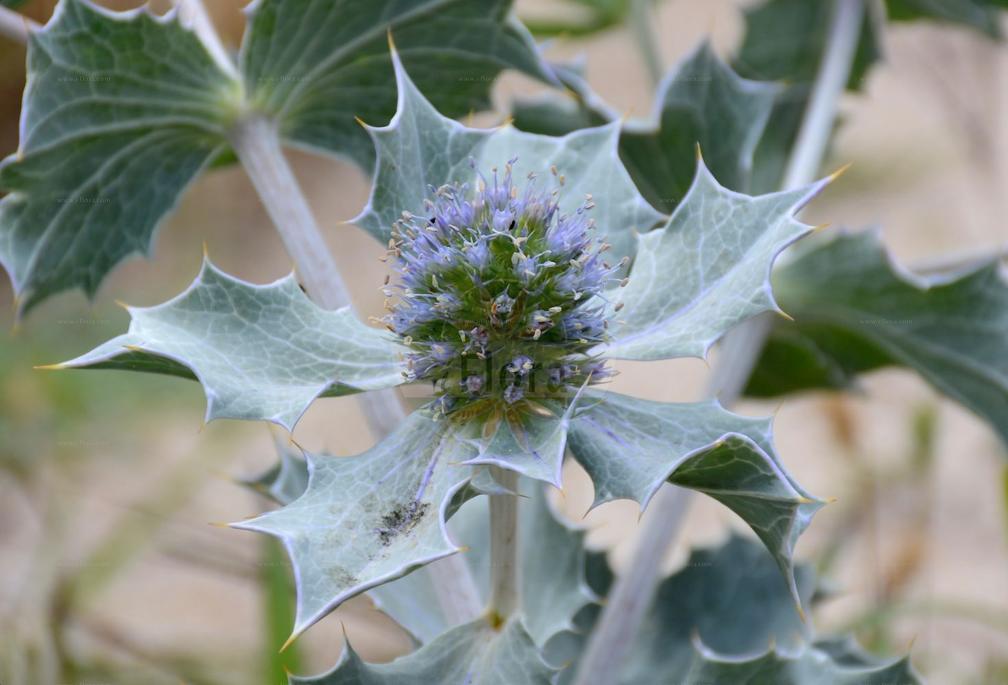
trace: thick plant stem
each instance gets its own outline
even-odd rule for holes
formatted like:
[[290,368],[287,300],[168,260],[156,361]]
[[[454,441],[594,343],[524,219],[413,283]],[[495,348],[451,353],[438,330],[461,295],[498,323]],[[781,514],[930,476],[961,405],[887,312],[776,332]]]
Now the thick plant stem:
[[[658,585],[662,560],[676,538],[694,493],[667,485],[657,495],[649,507],[634,556],[626,570],[617,577],[579,665],[574,685],[610,685],[617,681]],[[864,12],[863,0],[836,0],[824,53],[796,142],[791,153],[782,189],[791,189],[810,182],[818,170],[832,130],[838,102],[848,80]],[[718,361],[707,388],[708,396],[718,398],[726,407],[735,402],[742,392],[772,326],[773,314],[765,314],[746,322],[728,334],[722,344]]]
[[664,65],[657,44],[654,31],[653,0],[631,0],[629,20],[639,52],[644,62],[653,85],[657,85],[662,79],[664,72]]
[[[334,309],[351,305],[349,294],[319,230],[306,199],[284,156],[275,123],[259,117],[250,117],[236,125],[230,138],[234,149],[251,179],[304,283],[309,295],[323,307]],[[482,610],[479,593],[467,562],[457,553],[427,566],[439,605],[449,623],[458,624],[473,620]],[[371,432],[379,439],[392,432],[405,419],[406,413],[396,393],[392,389],[360,394],[358,400]],[[210,20],[202,0],[177,0],[176,5],[222,69],[239,79],[239,74]]]
[[[491,577],[491,591],[489,605],[490,621],[495,625],[503,624],[519,607],[518,522],[518,496],[509,494],[490,495]],[[518,473],[491,465],[490,470],[496,482],[511,492],[517,492]]]
[[0,5],[0,35],[19,43],[27,44],[30,33],[41,28],[38,23],[6,7]]

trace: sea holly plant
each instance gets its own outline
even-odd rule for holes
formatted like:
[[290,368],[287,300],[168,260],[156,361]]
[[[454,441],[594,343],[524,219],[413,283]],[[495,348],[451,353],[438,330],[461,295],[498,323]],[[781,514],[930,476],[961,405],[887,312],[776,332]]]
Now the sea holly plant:
[[[383,408],[395,428],[360,455],[337,456],[281,446],[280,465],[250,483],[280,506],[233,526],[276,536],[289,553],[297,592],[292,641],[351,597],[365,593],[415,638],[416,650],[388,664],[368,664],[349,644],[330,672],[293,683],[647,683],[652,682],[917,683],[909,662],[876,660],[846,638],[817,638],[809,620],[816,580],[795,558],[797,541],[823,503],[789,475],[774,444],[771,420],[734,414],[716,398],[690,403],[655,402],[606,390],[616,361],[703,357],[731,331],[789,312],[791,339],[773,332],[750,387],[764,394],[846,383],[852,375],[890,362],[908,364],[989,419],[1003,419],[1003,379],[981,377],[978,362],[1000,371],[996,350],[1004,338],[1004,283],[994,267],[931,282],[903,276],[862,238],[842,237],[795,254],[792,245],[813,231],[795,217],[835,176],[814,180],[835,115],[835,97],[846,85],[862,20],[859,0],[838,0],[826,38],[821,74],[790,158],[802,160],[771,192],[753,193],[782,85],[742,79],[704,43],[661,83],[653,122],[626,127],[592,95],[576,71],[548,66],[506,2],[256,2],[236,61],[218,40],[198,0],[179,1],[179,15],[114,14],[81,0],[62,0],[48,27],[31,33],[21,148],[0,168],[0,258],[11,276],[21,312],[59,291],[78,286],[92,295],[107,272],[129,253],[146,250],[154,230],[188,184],[206,168],[238,159],[249,173],[295,264],[297,273],[269,284],[250,284],[222,272],[207,259],[186,291],[156,307],[131,307],[129,330],[58,368],[135,370],[196,380],[207,397],[206,417],[269,421],[290,432],[317,397],[350,395],[388,397],[389,389],[409,383],[428,390],[428,400],[406,416],[397,401]],[[637,562],[619,579],[554,507],[550,491],[562,488],[564,460],[575,460],[592,479],[596,506],[622,497],[653,511],[668,484],[714,497],[748,525],[756,539],[735,537],[664,581]],[[371,198],[353,222],[379,241],[393,273],[384,285],[387,313],[369,326],[352,309],[294,177],[282,158],[281,142],[347,158],[372,174]],[[543,134],[510,127],[471,129],[450,117],[487,105],[487,83],[505,66],[552,84],[564,83],[580,100],[573,126]],[[930,323],[919,329],[865,329],[863,316],[894,317],[910,309]],[[748,355],[722,350],[737,385],[745,385],[766,330]],[[964,355],[953,322],[964,310],[995,325],[978,328]],[[665,546],[646,537],[641,547],[655,569]]]

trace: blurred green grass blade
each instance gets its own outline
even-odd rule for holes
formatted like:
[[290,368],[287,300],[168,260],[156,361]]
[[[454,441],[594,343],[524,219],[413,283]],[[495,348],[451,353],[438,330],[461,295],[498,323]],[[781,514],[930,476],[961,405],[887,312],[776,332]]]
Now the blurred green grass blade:
[[300,658],[297,642],[293,643],[280,653],[280,649],[293,630],[294,604],[294,588],[288,569],[286,555],[281,543],[275,538],[263,535],[261,543],[261,582],[264,616],[264,656],[266,661],[264,685],[284,685],[288,683],[287,672],[299,672]]

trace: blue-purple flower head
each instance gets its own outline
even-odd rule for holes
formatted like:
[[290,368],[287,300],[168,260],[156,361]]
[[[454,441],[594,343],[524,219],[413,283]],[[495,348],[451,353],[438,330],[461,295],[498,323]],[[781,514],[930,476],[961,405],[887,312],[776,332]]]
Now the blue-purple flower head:
[[405,212],[395,224],[389,247],[399,278],[390,294],[398,295],[384,321],[410,348],[405,373],[409,381],[431,381],[439,395],[438,404],[445,413],[472,405],[520,408],[541,399],[563,397],[584,384],[598,382],[612,375],[604,361],[589,354],[591,349],[607,339],[607,324],[598,296],[617,283],[620,264],[608,264],[604,254],[609,245],[596,239],[590,195],[576,211],[563,214],[559,208],[563,179],[554,168],[555,189],[541,189],[532,173],[522,185],[514,183],[512,159],[500,174],[495,167],[488,178],[481,173],[475,188],[459,183],[431,189],[422,215]]

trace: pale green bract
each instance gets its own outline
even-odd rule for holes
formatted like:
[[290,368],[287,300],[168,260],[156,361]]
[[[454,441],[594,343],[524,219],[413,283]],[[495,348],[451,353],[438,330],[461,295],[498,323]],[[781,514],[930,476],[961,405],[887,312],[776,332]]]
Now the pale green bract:
[[719,338],[738,323],[766,311],[780,311],[774,299],[769,278],[774,260],[787,247],[813,229],[792,217],[831,180],[825,179],[797,190],[752,197],[728,190],[718,183],[699,159],[694,183],[665,226],[640,237],[627,288],[612,292],[611,299],[622,303],[625,309],[613,313],[612,342],[599,349],[607,358],[650,360],[692,356],[702,358]]
[[[521,613],[524,625],[536,645],[541,648],[559,634],[577,630],[573,620],[580,610],[599,600],[585,579],[586,553],[584,545],[585,532],[567,521],[549,503],[545,486],[535,483],[520,509],[520,551]],[[428,643],[452,627],[438,603],[430,578],[425,574],[415,573],[374,589],[370,593],[378,608],[387,613],[422,643]],[[448,530],[466,549],[464,558],[471,569],[484,598],[489,594],[490,559],[486,533],[489,515],[486,499],[478,498],[467,502],[449,522]]]
[[[727,188],[748,193],[755,148],[765,128],[780,87],[774,84],[743,79],[721,60],[705,40],[668,73],[657,88],[653,111],[647,121],[628,120],[623,123],[619,146],[620,158],[645,198],[657,208],[669,214],[686,194],[694,174],[695,148],[699,146],[712,172]],[[565,100],[551,94],[535,100],[518,100],[513,107],[515,126],[528,132],[562,135],[578,129],[622,120],[621,116],[592,91],[583,76],[571,67],[554,67],[557,74],[575,97]]]
[[293,636],[299,634],[345,600],[377,585],[397,578],[420,566],[458,551],[458,546],[448,537],[444,522],[462,502],[451,502],[471,478],[473,469],[457,464],[459,442],[450,421],[435,421],[429,409],[414,411],[398,429],[373,448],[355,457],[307,456],[309,477],[307,490],[290,504],[250,520],[236,523],[234,527],[272,534],[283,541],[292,560],[297,591],[297,608]]
[[413,685],[420,683],[455,685],[551,685],[555,670],[544,662],[520,620],[512,619],[501,629],[493,628],[482,619],[457,626],[415,652],[386,664],[367,664],[349,646],[339,664],[330,673],[310,678],[291,677],[290,685]]
[[130,307],[131,322],[128,332],[103,344],[84,355],[57,366],[61,368],[128,369],[195,378],[202,383],[207,399],[206,421],[221,418],[271,421],[291,430],[309,405],[320,395],[338,395],[395,386],[403,382],[400,358],[403,347],[388,333],[362,324],[348,306],[336,311],[323,310],[308,299],[292,275],[262,287],[230,277],[205,260],[199,275],[186,291],[169,301],[154,307]]
[[643,509],[662,484],[669,482],[705,493],[734,510],[761,538],[788,580],[794,600],[799,604],[793,557],[796,541],[823,503],[805,492],[783,468],[774,450],[770,420],[743,417],[724,410],[716,401],[680,404],[647,401],[614,393],[588,390],[582,404],[586,407],[577,411],[570,431],[570,449],[576,459],[589,472],[596,489],[594,506],[619,497],[637,500]]
[[384,244],[389,238],[393,222],[405,211],[421,215],[432,189],[448,183],[477,183],[477,172],[502,166],[515,157],[515,178],[531,173],[540,175],[539,184],[551,184],[551,166],[564,177],[560,205],[561,212],[574,212],[590,193],[597,205],[592,215],[601,233],[612,246],[613,263],[633,252],[635,231],[648,231],[664,218],[643,199],[618,159],[618,123],[584,130],[559,138],[524,133],[509,126],[493,129],[472,129],[442,115],[413,84],[397,57],[393,57],[399,91],[398,108],[390,124],[381,128],[368,127],[379,155],[369,204],[354,221]]

